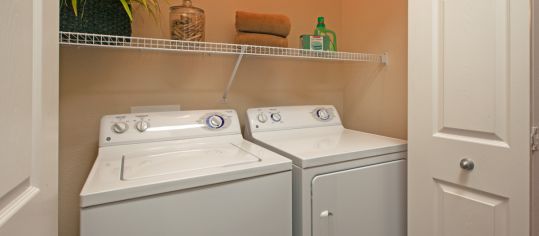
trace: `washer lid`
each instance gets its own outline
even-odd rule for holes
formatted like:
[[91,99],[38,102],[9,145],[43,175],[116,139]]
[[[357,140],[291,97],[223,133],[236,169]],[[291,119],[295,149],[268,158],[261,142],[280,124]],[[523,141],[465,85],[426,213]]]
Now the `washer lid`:
[[162,142],[113,146],[100,148],[98,157],[91,171],[81,192],[81,206],[86,207],[186,189],[249,178],[292,170],[291,160],[245,140],[239,135],[232,135],[199,139],[170,141]]
[[261,159],[230,143],[220,143],[222,144],[185,147],[177,147],[173,146],[156,148],[149,150],[141,150],[124,154],[122,162],[122,180],[134,180],[138,179],[172,174],[193,172],[215,168],[225,168],[229,166],[247,164],[261,161]]
[[398,152],[406,151],[407,148],[406,141],[357,131],[343,128],[342,126],[330,126],[328,127],[321,127],[285,130],[253,133],[252,138],[270,149],[290,158],[296,166],[306,168],[359,159]]

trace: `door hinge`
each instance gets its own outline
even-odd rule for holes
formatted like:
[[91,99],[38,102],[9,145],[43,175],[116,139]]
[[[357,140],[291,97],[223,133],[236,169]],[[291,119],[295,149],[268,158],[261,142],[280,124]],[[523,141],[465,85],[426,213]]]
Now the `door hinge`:
[[531,151],[534,152],[538,150],[539,144],[539,129],[537,126],[533,126],[531,130],[531,135],[530,139]]

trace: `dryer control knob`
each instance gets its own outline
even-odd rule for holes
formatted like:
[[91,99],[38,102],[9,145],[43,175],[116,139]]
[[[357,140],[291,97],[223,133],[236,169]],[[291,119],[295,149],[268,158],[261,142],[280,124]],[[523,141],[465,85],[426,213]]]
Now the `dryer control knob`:
[[271,115],[271,119],[276,122],[280,122],[282,118],[280,114],[278,113],[272,113]]
[[219,115],[212,115],[207,118],[206,122],[209,128],[216,129],[218,129],[224,126],[225,122],[224,118]]
[[257,118],[259,122],[263,123],[267,122],[268,118],[266,114],[261,112],[261,113],[258,114]]
[[147,121],[141,120],[142,121],[138,121],[135,125],[135,127],[140,133],[141,131],[141,133],[146,131],[150,126],[150,125]]
[[316,111],[316,113],[317,117],[321,120],[324,120],[325,121],[330,119],[331,117],[331,115],[328,110],[324,108],[321,108]]
[[125,122],[117,122],[113,124],[111,128],[114,133],[121,134],[127,131],[128,129],[128,124]]

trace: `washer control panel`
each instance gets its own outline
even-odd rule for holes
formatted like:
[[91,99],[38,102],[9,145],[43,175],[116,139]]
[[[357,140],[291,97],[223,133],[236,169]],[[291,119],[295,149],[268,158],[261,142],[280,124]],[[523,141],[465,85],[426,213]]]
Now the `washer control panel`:
[[335,107],[330,105],[320,105],[318,106],[292,106],[274,107],[256,108],[248,109],[247,113],[248,119],[248,123],[247,128],[253,132],[256,131],[263,131],[289,129],[326,126],[333,125],[342,125],[337,111]]
[[159,112],[151,113],[140,113],[111,115],[105,116],[101,119],[100,140],[99,139],[100,146],[108,146],[135,143],[150,142],[164,140],[186,139],[190,138],[212,136],[227,134],[241,134],[238,116],[234,110],[203,110],[201,111]]

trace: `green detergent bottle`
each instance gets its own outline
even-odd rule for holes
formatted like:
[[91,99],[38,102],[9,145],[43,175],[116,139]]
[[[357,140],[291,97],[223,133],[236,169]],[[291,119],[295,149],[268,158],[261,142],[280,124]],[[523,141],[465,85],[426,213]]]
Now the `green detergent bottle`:
[[324,38],[329,38],[330,42],[329,45],[329,51],[337,51],[337,38],[335,32],[330,30],[325,27],[325,21],[324,17],[318,17],[318,23],[314,33],[315,36],[329,36]]

